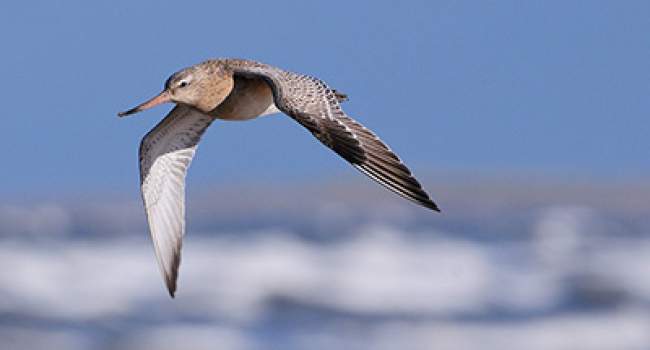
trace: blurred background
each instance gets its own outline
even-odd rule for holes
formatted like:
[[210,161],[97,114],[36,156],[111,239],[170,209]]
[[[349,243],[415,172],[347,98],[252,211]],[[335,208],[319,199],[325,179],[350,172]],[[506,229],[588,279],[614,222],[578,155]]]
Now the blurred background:
[[[33,1],[0,4],[0,64],[4,166],[0,191],[0,340],[1,349],[458,349],[650,349],[650,196],[648,138],[650,131],[650,3],[646,1],[442,1],[131,2]],[[203,140],[188,177],[188,227],[176,300],[169,299],[156,265],[139,196],[137,149],[141,137],[171,109],[161,107],[121,120],[114,115],[159,92],[166,78],[177,69],[214,57],[245,57],[319,77],[351,97],[344,107],[347,113],[378,133],[404,159],[443,210],[438,215],[398,198],[355,171],[289,118],[279,115],[242,123],[215,122]]]

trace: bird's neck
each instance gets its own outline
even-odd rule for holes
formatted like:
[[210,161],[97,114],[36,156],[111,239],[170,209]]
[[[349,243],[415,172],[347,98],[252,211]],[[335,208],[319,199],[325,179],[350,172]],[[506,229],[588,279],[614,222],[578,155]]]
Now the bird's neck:
[[214,110],[226,99],[233,89],[234,83],[232,74],[226,75],[203,81],[201,89],[203,93],[200,100],[196,103],[195,107],[205,113],[210,113]]

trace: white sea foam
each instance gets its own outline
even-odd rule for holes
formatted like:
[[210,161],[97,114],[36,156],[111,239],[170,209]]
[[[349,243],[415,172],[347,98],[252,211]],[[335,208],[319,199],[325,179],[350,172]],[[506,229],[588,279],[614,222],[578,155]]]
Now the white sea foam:
[[[557,302],[563,287],[563,280],[581,266],[589,273],[599,272],[643,300],[650,300],[650,270],[645,263],[650,250],[650,241],[619,242],[615,240],[584,256],[576,255],[562,266],[549,266],[534,257],[535,247],[517,246],[486,247],[476,242],[444,238],[432,232],[430,238],[413,240],[388,226],[363,227],[361,234],[350,240],[328,244],[308,242],[281,231],[271,231],[241,239],[218,237],[188,237],[185,247],[177,303],[186,301],[233,316],[258,314],[267,297],[281,296],[352,312],[375,313],[425,313],[445,315],[450,313],[473,312],[496,306],[521,308],[539,303],[545,307]],[[0,259],[7,268],[0,270],[0,292],[6,295],[0,306],[3,311],[45,311],[58,317],[89,318],[125,312],[139,299],[152,296],[166,298],[148,241],[142,239],[53,242],[39,244],[23,241],[4,241],[0,249]],[[516,250],[529,256],[515,264],[504,255]]]
[[368,349],[391,350],[405,349],[416,350],[493,350],[512,349],[535,350],[573,350],[578,349],[601,350],[638,350],[647,349],[650,339],[648,314],[631,310],[622,310],[614,312],[590,314],[570,314],[559,316],[553,316],[534,321],[470,322],[439,321],[427,322],[388,322],[372,327],[351,330],[339,325],[298,336],[298,349],[313,349],[317,350],[336,349]]
[[[344,321],[325,321],[317,327],[296,329],[286,335],[287,349],[504,349],[645,349],[649,343],[650,313],[647,306],[650,302],[650,237],[620,237],[613,235],[589,234],[597,211],[574,206],[545,208],[531,225],[531,238],[494,245],[430,229],[415,235],[385,224],[359,227],[350,238],[323,243],[303,239],[285,230],[264,230],[244,235],[187,235],[176,300],[167,298],[147,236],[139,232],[132,235],[138,238],[44,240],[5,238],[0,246],[0,315],[39,320],[48,324],[83,325],[135,318],[136,328],[125,333],[107,348],[134,349],[218,348],[229,349],[250,349],[267,348],[248,328],[268,316],[275,301],[284,299],[303,307],[340,313]],[[96,347],[98,340],[74,327],[44,328],[26,323],[15,325],[6,320],[0,324],[0,341],[12,341],[16,348],[41,348],[54,343],[60,348],[79,349]],[[606,302],[586,311],[563,309],[577,293],[597,293],[592,302]],[[599,289],[575,285],[584,276],[604,283],[608,294]],[[502,320],[490,318],[496,310],[506,317]],[[355,316],[374,319],[370,322],[359,321]]]

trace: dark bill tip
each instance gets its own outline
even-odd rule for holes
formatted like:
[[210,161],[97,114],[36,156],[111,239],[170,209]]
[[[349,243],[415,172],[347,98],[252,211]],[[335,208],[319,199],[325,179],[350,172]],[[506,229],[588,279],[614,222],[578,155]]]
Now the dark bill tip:
[[163,92],[151,99],[133,108],[126,111],[121,112],[117,113],[118,117],[122,117],[134,114],[139,112],[156,106],[164,103],[171,102],[171,97],[168,91],[163,91]]
[[134,114],[140,111],[140,109],[136,107],[129,110],[125,111],[124,111],[117,113],[117,116],[120,117],[128,116],[129,115]]

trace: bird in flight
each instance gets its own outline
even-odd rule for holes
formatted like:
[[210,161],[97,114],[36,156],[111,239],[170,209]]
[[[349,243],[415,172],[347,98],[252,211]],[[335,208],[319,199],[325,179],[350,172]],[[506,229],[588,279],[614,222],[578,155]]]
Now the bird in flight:
[[156,257],[170,295],[174,297],[181,254],[182,239],[185,233],[185,176],[202,135],[215,119],[232,120],[248,120],[260,116],[282,112],[306,128],[321,142],[362,172],[388,189],[409,200],[434,211],[440,210],[396,154],[371,131],[347,115],[339,105],[348,97],[316,78],[287,71],[255,61],[240,59],[214,59],[180,70],[168,78],[161,94],[129,110],[118,113],[121,118],[171,101],[177,105],[141,141],[139,155],[141,190],[150,232],[155,248]]

